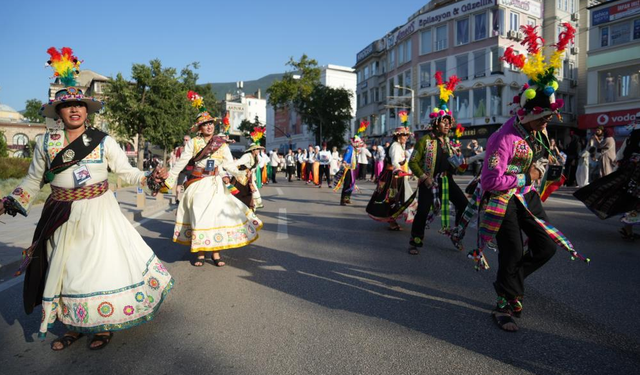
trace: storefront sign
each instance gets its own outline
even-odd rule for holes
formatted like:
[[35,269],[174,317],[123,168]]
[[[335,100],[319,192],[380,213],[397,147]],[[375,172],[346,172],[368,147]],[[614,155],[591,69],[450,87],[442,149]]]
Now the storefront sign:
[[538,18],[542,18],[543,16],[541,3],[531,0],[499,0],[496,2],[500,5],[505,6]]
[[[413,34],[415,31],[441,23],[453,18],[461,16],[492,7],[496,4],[494,0],[477,0],[475,1],[463,1],[425,13],[417,17],[409,23],[387,37],[387,48],[391,48],[396,42]],[[521,0],[506,0],[504,1],[525,2],[532,2]]]
[[601,24],[614,21],[640,13],[640,0],[632,0],[620,4],[597,10],[592,12],[592,21],[591,26],[595,26]]
[[375,42],[373,43],[372,43],[366,47],[357,54],[357,57],[356,62],[358,62],[372,54],[374,51],[374,46]]
[[640,120],[640,108],[627,110],[604,112],[599,113],[582,115],[579,119],[579,129],[586,129],[595,128],[599,126],[609,127],[610,126],[622,126],[636,123],[636,119]]

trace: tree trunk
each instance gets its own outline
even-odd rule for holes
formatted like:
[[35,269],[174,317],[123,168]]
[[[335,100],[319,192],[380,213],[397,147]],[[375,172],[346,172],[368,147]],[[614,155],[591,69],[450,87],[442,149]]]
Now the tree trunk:
[[137,164],[137,168],[141,170],[144,170],[144,143],[145,143],[143,134],[139,133],[138,136],[138,149]]
[[167,150],[165,147],[163,150],[163,154],[162,163],[165,168],[168,168],[167,162],[166,164],[167,156]]

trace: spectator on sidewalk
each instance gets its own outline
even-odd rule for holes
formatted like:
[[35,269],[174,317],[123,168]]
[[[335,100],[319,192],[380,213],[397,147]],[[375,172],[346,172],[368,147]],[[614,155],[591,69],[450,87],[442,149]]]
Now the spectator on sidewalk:
[[366,180],[366,176],[368,164],[369,164],[369,160],[372,156],[371,152],[367,149],[366,144],[363,143],[362,146],[357,149],[358,174],[358,180]]
[[270,161],[271,171],[270,169],[271,174],[270,179],[271,177],[271,180],[274,184],[277,183],[276,178],[277,171],[280,161],[278,156],[277,149],[273,149],[271,154]]

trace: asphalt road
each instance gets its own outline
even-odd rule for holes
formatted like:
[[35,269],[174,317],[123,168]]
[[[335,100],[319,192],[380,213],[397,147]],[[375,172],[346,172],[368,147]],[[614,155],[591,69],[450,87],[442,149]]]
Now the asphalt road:
[[[223,252],[227,267],[217,268],[210,262],[201,268],[192,268],[187,247],[170,242],[174,212],[170,211],[143,222],[137,229],[166,265],[177,282],[154,321],[127,331],[117,332],[111,344],[102,351],[90,352],[84,338],[62,353],[49,350],[50,341],[65,331],[59,324],[44,341],[37,339],[40,310],[27,317],[21,309],[21,285],[17,280],[0,284],[0,374],[462,374],[637,374],[640,367],[639,276],[640,244],[624,242],[617,233],[617,221],[600,221],[574,200],[554,197],[545,204],[551,220],[572,240],[576,248],[593,259],[590,265],[571,260],[561,249],[548,265],[527,280],[524,315],[518,322],[521,330],[514,334],[500,331],[490,317],[495,298],[492,286],[496,267],[476,273],[471,261],[433,228],[427,232],[426,246],[418,256],[407,255],[408,225],[403,232],[389,232],[384,225],[370,220],[363,211],[374,185],[365,182],[352,207],[339,206],[339,194],[282,179],[280,183],[262,188],[266,208],[258,212],[265,223],[259,240],[250,246]],[[471,231],[464,243],[470,248],[476,231]],[[497,266],[496,253],[487,254],[491,266]]]

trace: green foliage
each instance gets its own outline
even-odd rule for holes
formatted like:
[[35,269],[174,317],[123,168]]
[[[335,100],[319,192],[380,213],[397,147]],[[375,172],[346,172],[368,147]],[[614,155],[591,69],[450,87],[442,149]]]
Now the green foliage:
[[0,158],[3,158],[8,156],[8,146],[5,139],[4,132],[5,131],[0,131]]
[[25,111],[23,115],[29,122],[34,123],[44,123],[45,119],[38,113],[43,103],[37,99],[30,99],[26,101],[26,107]]
[[306,100],[302,100],[298,103],[297,110],[301,116],[303,122],[309,126],[310,131],[316,135],[316,144],[321,144],[322,141],[327,141],[330,147],[337,146],[340,150],[344,144],[344,134],[348,128],[351,117],[351,92],[343,88],[333,88],[322,85],[316,85],[311,93]]
[[[115,78],[110,78],[106,91],[107,100],[105,108],[105,115],[118,135],[127,138],[138,136],[138,145],[144,145],[146,140],[167,150],[171,149],[181,142],[182,138],[189,130],[194,121],[198,111],[191,107],[186,97],[187,90],[195,90],[205,98],[205,103],[213,113],[217,113],[215,96],[211,90],[210,86],[197,86],[198,75],[193,71],[198,68],[198,63],[188,64],[178,75],[176,69],[163,67],[159,59],[151,60],[149,65],[141,64],[132,64],[131,82],[124,79],[119,72]],[[139,148],[138,167],[142,169],[142,157],[143,147]]]
[[282,79],[273,83],[267,91],[269,95],[269,104],[278,109],[291,105],[301,115],[303,123],[307,124],[311,132],[315,134],[317,145],[326,139],[331,146],[343,147],[344,141],[344,135],[351,119],[351,93],[343,88],[336,89],[325,86],[320,83],[321,70],[314,59],[309,59],[305,53],[298,62],[291,58],[287,65],[293,68],[294,72],[285,73]]
[[0,157],[0,179],[19,178],[23,178],[27,173],[31,160],[30,158],[18,158]]

